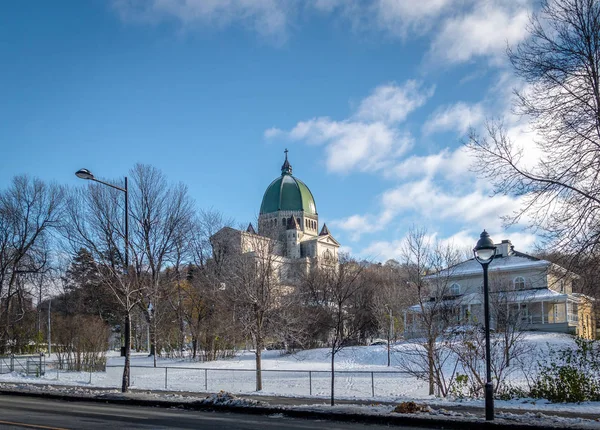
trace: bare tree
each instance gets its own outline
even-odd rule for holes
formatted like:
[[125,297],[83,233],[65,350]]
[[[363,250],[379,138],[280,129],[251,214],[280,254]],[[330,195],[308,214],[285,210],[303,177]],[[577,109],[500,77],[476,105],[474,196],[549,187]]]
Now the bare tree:
[[[446,396],[453,381],[457,367],[455,362],[452,372],[444,372],[445,363],[452,361],[452,354],[445,346],[443,340],[447,329],[457,324],[457,311],[460,307],[459,299],[453,296],[450,290],[450,282],[453,266],[458,263],[460,253],[449,245],[443,246],[432,241],[428,236],[426,230],[413,228],[409,232],[404,244],[403,255],[407,277],[406,282],[408,288],[413,290],[418,302],[406,316],[412,320],[407,324],[415,328],[417,338],[423,340],[411,351],[406,351],[405,360],[401,364],[406,370],[420,376],[426,373],[429,384],[429,394],[434,396],[436,387],[442,396]],[[414,329],[407,327],[408,332]]]
[[406,288],[407,273],[405,272],[405,268],[396,261],[390,260],[384,264],[373,265],[366,269],[366,273],[370,287],[373,307],[372,311],[377,321],[380,332],[384,332],[387,340],[387,365],[391,367],[391,347],[392,341],[396,339],[398,333],[404,330],[402,317],[403,313],[410,305],[414,304],[417,300],[414,289]]
[[600,143],[600,3],[596,0],[547,0],[531,19],[528,29],[530,37],[513,49],[507,50],[516,74],[528,84],[522,91],[516,91],[515,111],[528,119],[537,136],[535,145],[540,155],[539,161],[532,164],[526,149],[511,141],[502,122],[489,122],[484,137],[471,131],[468,146],[478,158],[475,170],[494,184],[496,193],[521,196],[523,204],[519,210],[506,218],[507,223],[516,223],[526,215],[531,226],[541,228],[548,246],[571,255],[595,254],[600,244]]
[[368,283],[362,276],[365,266],[347,257],[342,257],[340,264],[325,264],[321,263],[306,274],[302,287],[308,292],[307,297],[311,305],[318,311],[320,324],[329,332],[329,340],[331,360],[331,405],[335,405],[335,358],[337,353],[354,341],[364,328],[363,324],[365,320],[357,318],[358,314],[352,311],[352,303],[359,295],[367,290]]
[[224,236],[220,238],[221,242],[217,248],[222,250],[224,245],[233,251],[228,259],[228,273],[223,273],[229,301],[235,308],[235,317],[251,340],[255,351],[256,365],[256,391],[262,390],[262,352],[265,346],[265,341],[273,316],[284,304],[286,289],[281,282],[282,271],[286,270],[284,259],[279,255],[276,242],[270,238],[251,233],[232,231],[233,237]]
[[[125,266],[125,229],[123,199],[120,191],[91,182],[87,187],[72,190],[68,198],[63,232],[73,255],[83,247],[91,253],[98,267],[98,278],[105,287],[111,291],[118,303],[125,322],[122,332],[124,336],[125,360],[122,381],[122,391],[127,393],[130,383],[131,321],[132,311],[139,303],[146,287],[141,277],[139,267],[135,270]],[[134,261],[140,261],[139,255],[140,250],[131,246],[129,251],[134,255]]]
[[157,331],[161,321],[162,301],[163,292],[166,291],[166,285],[161,285],[161,281],[169,282],[164,271],[167,266],[175,264],[181,265],[181,261],[185,256],[185,238],[191,232],[193,213],[193,206],[186,187],[182,184],[170,186],[161,172],[156,168],[148,165],[136,164],[131,173],[133,185],[131,193],[131,216],[133,223],[131,245],[137,249],[135,263],[138,269],[147,275],[140,279],[148,279],[150,284],[146,290],[147,296],[139,301],[144,310],[153,309],[147,312],[150,328],[150,351],[156,368]]
[[49,270],[49,250],[52,230],[59,226],[64,199],[64,190],[56,185],[49,185],[38,179],[33,179],[27,176],[16,176],[9,188],[0,192],[0,351],[4,351],[12,329],[24,315],[24,289],[26,275],[39,274]]

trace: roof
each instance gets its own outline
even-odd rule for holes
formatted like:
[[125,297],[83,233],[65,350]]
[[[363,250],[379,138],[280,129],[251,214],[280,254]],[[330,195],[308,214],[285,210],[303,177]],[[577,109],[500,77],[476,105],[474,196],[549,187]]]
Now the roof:
[[260,210],[260,214],[273,213],[279,211],[303,211],[308,214],[315,215],[317,214],[314,198],[310,190],[303,182],[291,175],[291,166],[288,161],[286,153],[286,159],[282,168],[282,172],[281,176],[272,181],[264,193]]
[[[507,272],[522,269],[539,268],[544,269],[552,264],[546,260],[541,260],[536,258],[516,251],[513,255],[507,256],[496,256],[490,263],[488,267],[489,273],[498,272]],[[460,276],[465,276],[482,273],[482,265],[473,258],[470,259],[444,270],[438,273],[444,276],[448,276],[452,278]],[[429,275],[434,277],[435,275]]]

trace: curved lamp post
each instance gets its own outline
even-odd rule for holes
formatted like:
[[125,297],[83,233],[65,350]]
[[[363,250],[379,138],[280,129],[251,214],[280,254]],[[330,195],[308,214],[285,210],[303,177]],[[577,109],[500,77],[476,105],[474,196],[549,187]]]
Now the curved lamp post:
[[[125,229],[124,236],[125,245],[124,256],[124,274],[128,274],[129,262],[129,235],[128,220],[129,216],[128,201],[128,180],[126,176],[124,179],[124,187],[120,187],[100,180],[94,177],[91,171],[87,169],[80,169],[75,174],[79,179],[91,180],[123,192],[125,197],[124,224]],[[130,383],[129,374],[130,346],[131,336],[131,324],[130,315],[128,309],[125,319],[125,350],[121,352],[125,357],[125,364],[124,366],[122,392],[126,392]]]
[[488,270],[488,266],[495,256],[497,248],[487,232],[484,230],[481,234],[479,239],[473,251],[475,259],[482,265],[484,281],[484,309],[485,331],[486,344],[485,347],[486,373],[485,396],[485,410],[486,420],[494,420],[493,385],[491,378],[491,364],[490,341],[490,326],[489,303]]

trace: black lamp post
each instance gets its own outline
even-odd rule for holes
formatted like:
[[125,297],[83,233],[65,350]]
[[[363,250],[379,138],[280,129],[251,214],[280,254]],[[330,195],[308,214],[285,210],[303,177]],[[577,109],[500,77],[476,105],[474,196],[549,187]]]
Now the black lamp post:
[[482,265],[484,282],[484,310],[485,330],[486,346],[485,344],[486,373],[485,396],[485,410],[486,420],[494,420],[493,388],[493,384],[491,378],[491,364],[490,341],[490,324],[489,301],[488,274],[488,266],[493,259],[496,253],[496,247],[493,242],[488,233],[484,230],[481,234],[478,242],[473,250],[475,259]]
[[[128,220],[129,216],[128,201],[128,180],[126,176],[124,179],[124,188],[97,179],[88,169],[80,169],[75,173],[78,178],[94,181],[123,192],[125,197],[125,205],[124,216],[125,226],[124,239],[125,243],[124,260],[124,274],[128,274],[129,262],[129,235]],[[125,318],[125,348],[121,353],[125,358],[122,391],[126,392],[129,386],[129,365],[130,353],[131,331],[131,326],[130,313],[128,309]]]

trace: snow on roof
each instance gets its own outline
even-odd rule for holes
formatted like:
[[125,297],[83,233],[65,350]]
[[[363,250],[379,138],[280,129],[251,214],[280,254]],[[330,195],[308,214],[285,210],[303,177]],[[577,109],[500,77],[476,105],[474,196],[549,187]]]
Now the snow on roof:
[[[488,269],[489,273],[508,271],[512,271],[520,269],[539,268],[546,268],[552,264],[546,260],[539,260],[524,254],[519,253],[504,257],[497,257],[489,264]],[[447,276],[451,277],[464,276],[482,273],[482,265],[473,258],[439,272],[440,276]],[[434,277],[438,274],[434,274],[430,277]]]

